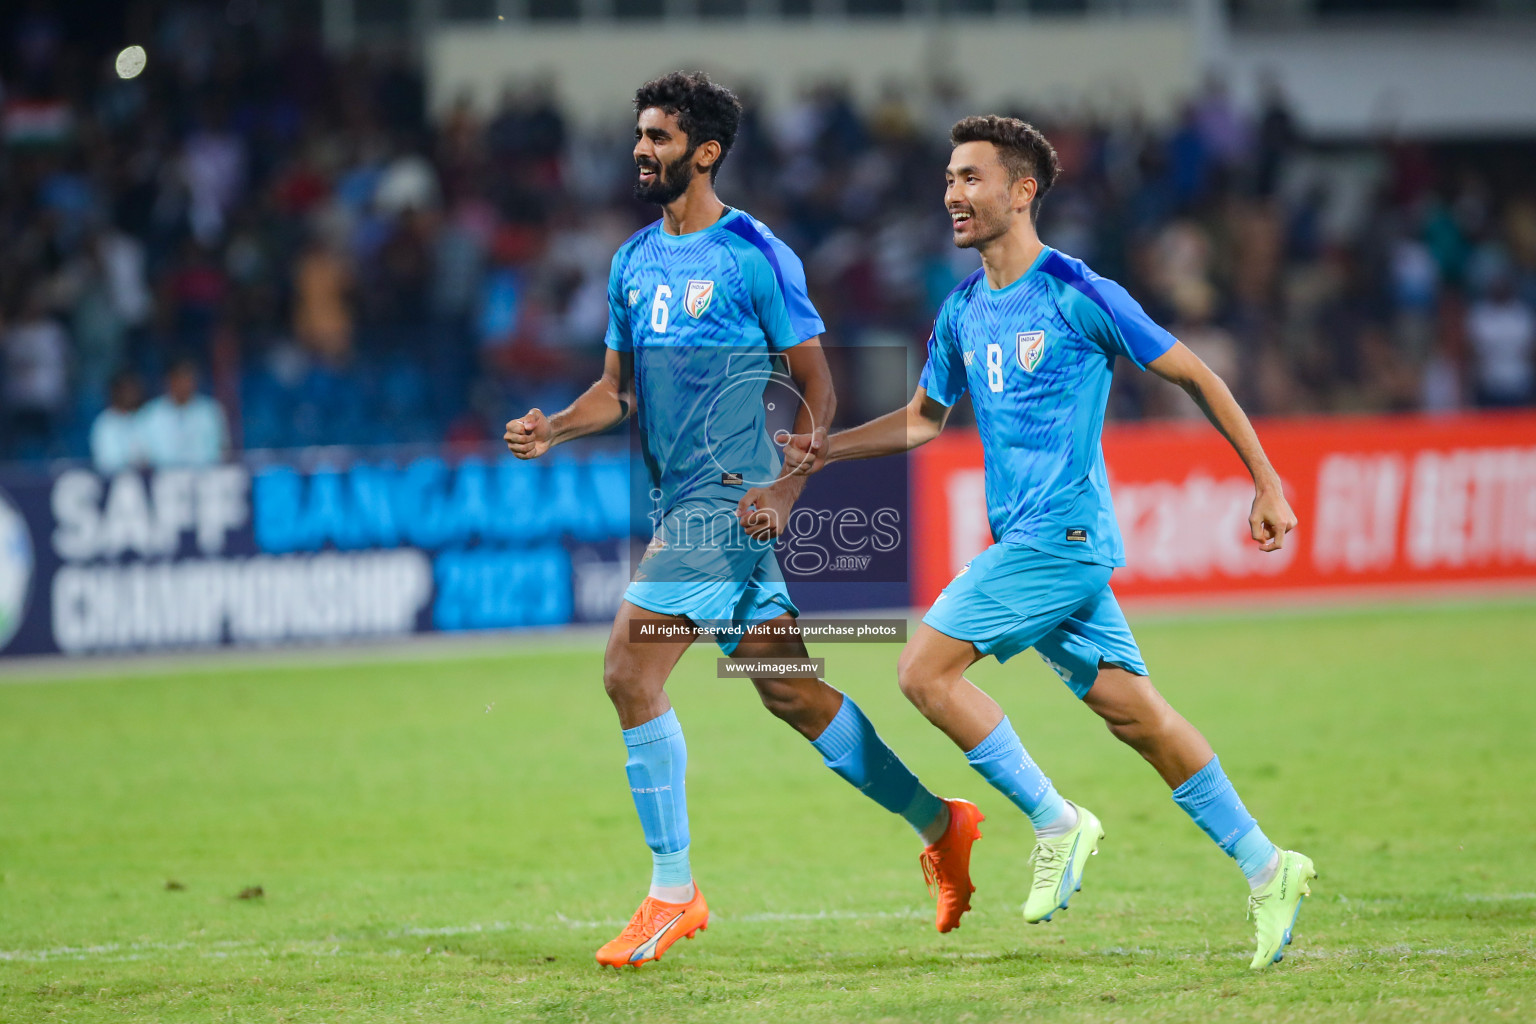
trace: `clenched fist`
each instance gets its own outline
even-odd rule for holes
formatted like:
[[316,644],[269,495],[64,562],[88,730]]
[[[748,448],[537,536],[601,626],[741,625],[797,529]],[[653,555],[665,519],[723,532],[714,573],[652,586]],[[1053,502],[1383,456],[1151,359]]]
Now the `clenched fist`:
[[546,453],[553,444],[553,430],[549,420],[539,409],[533,408],[521,418],[507,422],[504,438],[510,451],[519,459],[534,459]]
[[787,434],[777,438],[783,446],[784,464],[784,476],[798,476],[807,475],[818,471],[824,466],[827,449],[827,428],[818,428],[809,434]]
[[1260,550],[1268,552],[1282,549],[1286,534],[1297,528],[1298,520],[1280,489],[1262,491],[1256,495],[1249,520],[1253,540],[1259,543]]

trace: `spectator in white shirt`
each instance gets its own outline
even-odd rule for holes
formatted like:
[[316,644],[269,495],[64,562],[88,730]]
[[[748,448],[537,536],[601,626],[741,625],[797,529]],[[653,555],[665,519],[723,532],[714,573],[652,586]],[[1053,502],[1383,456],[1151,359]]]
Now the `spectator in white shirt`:
[[0,405],[4,412],[0,420],[0,443],[8,441],[13,453],[29,444],[47,444],[67,400],[69,339],[63,328],[49,314],[40,288],[29,293],[19,316],[0,336]]
[[140,414],[144,399],[144,388],[137,374],[130,370],[120,370],[109,382],[110,405],[97,416],[90,430],[90,451],[95,468],[104,474],[141,466],[145,463]]
[[1478,405],[1486,407],[1509,407],[1530,404],[1536,397],[1536,313],[1519,298],[1507,274],[1493,282],[1487,295],[1472,306],[1467,317],[1468,336],[1471,344]]
[[147,463],[155,467],[214,465],[227,455],[229,444],[227,423],[223,409],[214,398],[198,394],[198,365],[187,358],[173,363],[166,376],[166,393],[146,404],[139,415],[139,430]]

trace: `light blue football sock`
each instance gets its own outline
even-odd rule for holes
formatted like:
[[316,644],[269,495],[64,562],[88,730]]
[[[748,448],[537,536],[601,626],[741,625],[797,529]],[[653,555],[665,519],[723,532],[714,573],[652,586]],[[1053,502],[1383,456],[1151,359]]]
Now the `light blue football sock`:
[[869,721],[851,698],[844,693],[841,708],[821,734],[811,742],[829,768],[882,807],[902,816],[921,836],[925,827],[932,823],[943,808],[942,800],[927,790],[879,736]]
[[1173,791],[1172,798],[1223,851],[1235,859],[1246,877],[1252,882],[1264,872],[1277,852],[1275,845],[1266,837],[1244,805],[1220,765],[1218,757],[1213,756],[1210,762]]
[[672,888],[691,885],[692,878],[688,855],[690,841],[685,792],[687,753],[683,734],[674,711],[670,709],[659,717],[622,732],[629,753],[626,768],[632,795],[647,843],[653,854],[652,888]]
[[1037,832],[1047,828],[1068,811],[1068,805],[1025,750],[1006,715],[996,728],[977,746],[966,753],[967,760],[985,779],[1028,815]]

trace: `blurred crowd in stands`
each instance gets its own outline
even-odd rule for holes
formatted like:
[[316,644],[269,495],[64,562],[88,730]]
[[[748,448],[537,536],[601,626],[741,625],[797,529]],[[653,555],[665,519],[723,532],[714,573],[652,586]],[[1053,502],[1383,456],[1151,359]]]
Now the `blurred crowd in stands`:
[[[45,14],[19,20],[0,69],[0,459],[86,456],[96,446],[108,465],[194,461],[234,448],[495,440],[509,415],[562,406],[593,378],[601,362],[609,256],[621,241],[657,213],[633,202],[627,96],[615,96],[611,131],[575,131],[535,68],[486,112],[463,100],[429,118],[421,67],[397,52],[328,55],[313,36],[232,23],[223,6],[169,5],[153,20],[144,75],[122,81],[107,57],[77,48]],[[1269,414],[1508,407],[1536,401],[1536,151],[1528,142],[1470,149],[1399,142],[1317,145],[1270,87],[1256,110],[1238,106],[1214,78],[1171,124],[1021,107],[1056,143],[1065,175],[1041,207],[1042,238],[1116,279],[1228,380],[1253,413]],[[866,386],[861,351],[904,348],[913,381],[936,305],[977,259],[952,247],[941,200],[949,123],[973,109],[956,86],[893,82],[875,103],[859,106],[834,82],[812,85],[787,109],[764,109],[741,82],[747,114],[720,181],[721,197],[762,219],[800,254],[829,331],[845,421],[885,411],[890,382]],[[1115,387],[1111,414],[1118,419],[1199,415],[1184,396],[1131,371]],[[218,437],[179,448],[170,438],[190,422]],[[164,381],[165,397],[138,409]]]

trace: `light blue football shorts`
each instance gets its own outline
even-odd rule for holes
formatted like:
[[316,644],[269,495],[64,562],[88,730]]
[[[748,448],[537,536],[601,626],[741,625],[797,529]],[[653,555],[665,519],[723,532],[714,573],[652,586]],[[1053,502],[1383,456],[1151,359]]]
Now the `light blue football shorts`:
[[1020,544],[994,544],[973,558],[941,593],[922,621],[945,635],[971,642],[979,652],[1003,662],[1031,646],[1081,700],[1095,682],[1101,662],[1141,675],[1149,674],[1132,633],[1109,585],[1112,567],[1060,558]]
[[757,542],[746,535],[735,515],[736,505],[716,498],[683,503],[667,512],[623,597],[626,601],[655,612],[686,617],[703,630],[711,630],[720,649],[729,656],[735,649],[744,629],[786,613],[797,617],[799,613],[788,592],[772,543]]

